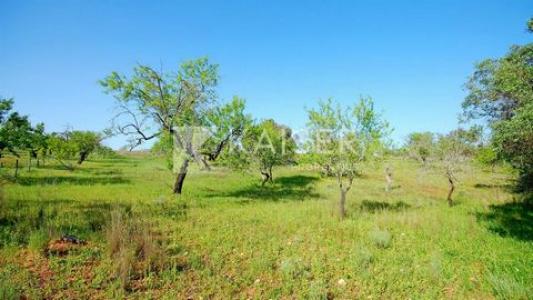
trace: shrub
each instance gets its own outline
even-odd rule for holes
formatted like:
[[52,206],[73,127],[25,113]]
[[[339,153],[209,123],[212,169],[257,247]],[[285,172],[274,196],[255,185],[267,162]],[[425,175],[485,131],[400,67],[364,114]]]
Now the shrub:
[[388,248],[390,246],[392,238],[391,234],[386,230],[375,230],[370,233],[370,235],[371,239],[376,247],[384,249]]

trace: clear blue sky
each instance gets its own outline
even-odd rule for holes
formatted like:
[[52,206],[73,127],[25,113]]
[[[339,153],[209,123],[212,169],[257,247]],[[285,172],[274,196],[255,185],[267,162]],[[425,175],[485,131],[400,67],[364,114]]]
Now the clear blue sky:
[[[361,95],[371,95],[395,129],[394,140],[401,141],[409,132],[424,130],[444,132],[457,126],[457,117],[464,94],[462,86],[477,60],[504,55],[510,45],[531,42],[533,36],[525,33],[525,23],[533,14],[533,1],[227,1],[23,1],[1,0],[0,5],[0,96],[15,97],[17,110],[30,116],[33,122],[45,122],[49,131],[61,131],[68,125],[78,129],[100,130],[108,126],[112,115],[113,99],[102,92],[96,81],[114,70],[126,73],[138,62],[175,69],[181,61],[206,55],[220,65],[221,77],[219,93],[223,100],[237,94],[247,99],[248,111],[258,118],[273,118],[296,129],[303,127],[306,121],[305,107],[310,107],[317,101],[331,96],[344,103],[352,103]],[[114,138],[106,143],[116,148],[123,144],[124,139]]]

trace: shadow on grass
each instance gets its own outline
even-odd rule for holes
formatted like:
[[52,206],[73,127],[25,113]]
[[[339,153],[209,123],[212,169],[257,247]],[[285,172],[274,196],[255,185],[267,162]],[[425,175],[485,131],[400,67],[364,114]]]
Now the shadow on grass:
[[61,184],[84,185],[95,185],[118,184],[125,184],[130,183],[130,180],[115,176],[113,177],[87,177],[65,176],[21,176],[17,178],[10,178],[10,181],[26,186],[37,185],[56,185]]
[[411,207],[412,206],[408,204],[402,201],[401,201],[391,204],[387,202],[377,201],[363,200],[360,206],[361,210],[373,213],[387,210],[388,211],[399,211],[407,209]]
[[484,213],[477,213],[476,216],[478,220],[486,224],[489,230],[503,237],[509,237],[523,241],[533,241],[533,205],[527,201],[522,202],[514,202],[497,205],[491,205],[488,212]]
[[514,185],[509,183],[505,184],[489,184],[481,183],[477,183],[473,186],[476,188],[481,189],[502,189],[508,191],[513,191],[516,189]]
[[123,172],[120,170],[115,168],[111,169],[107,169],[103,167],[94,167],[80,166],[76,164],[73,164],[73,169],[70,169],[64,166],[58,165],[49,165],[31,168],[34,170],[48,170],[67,171],[73,174],[80,173],[84,173],[94,175],[119,175]]
[[267,184],[262,188],[258,183],[238,190],[220,194],[213,194],[207,196],[209,197],[227,197],[242,198],[274,201],[293,200],[304,200],[307,198],[316,198],[320,195],[314,191],[313,183],[319,179],[318,177],[301,175],[297,175],[291,176],[280,177],[274,180],[274,184]]

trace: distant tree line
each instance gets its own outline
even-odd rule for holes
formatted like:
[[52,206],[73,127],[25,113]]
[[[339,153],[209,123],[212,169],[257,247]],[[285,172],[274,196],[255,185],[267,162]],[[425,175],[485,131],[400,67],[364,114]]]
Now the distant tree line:
[[32,160],[36,161],[36,167],[39,167],[45,163],[47,159],[52,159],[69,169],[73,169],[74,165],[70,161],[75,160],[79,166],[92,154],[97,152],[108,155],[114,154],[113,150],[101,144],[106,135],[101,133],[89,131],[71,130],[67,130],[63,132],[59,132],[46,133],[44,123],[32,125],[28,117],[17,112],[13,111],[14,99],[0,98],[0,167],[2,164],[2,158],[7,154],[12,154],[15,158],[15,177],[18,175],[19,163],[22,153],[28,160],[28,170],[31,170]]

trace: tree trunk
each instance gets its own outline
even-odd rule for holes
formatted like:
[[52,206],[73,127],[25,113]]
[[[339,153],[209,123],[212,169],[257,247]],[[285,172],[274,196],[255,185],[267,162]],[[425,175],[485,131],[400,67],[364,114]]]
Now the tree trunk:
[[345,202],[346,204],[346,196],[347,190],[341,188],[341,192],[339,206],[339,215],[341,219],[344,219],[346,215]]
[[15,168],[15,176],[13,177],[17,178],[18,177],[19,161],[20,160],[16,159]]
[[385,172],[386,182],[387,182],[385,190],[388,192],[391,190],[393,182],[392,173],[390,167],[386,167]]
[[79,164],[77,165],[80,165],[85,161],[88,156],[89,153],[85,151],[80,153],[80,156],[77,163]]
[[447,200],[450,207],[453,205],[452,194],[454,191],[455,187],[453,179],[451,175],[449,173],[448,175],[448,180],[450,185],[450,189],[448,193]]
[[268,174],[269,172],[269,179],[270,183],[274,184],[273,183],[273,179],[272,170],[272,166],[270,166],[269,169]]
[[173,189],[174,194],[181,194],[184,181],[187,174],[189,161],[188,159],[185,159],[182,163],[180,167],[178,175],[177,175]]
[[263,178],[262,177],[262,181],[261,186],[264,187],[265,183],[268,182],[272,182],[271,177],[271,173],[270,173],[267,171],[260,171]]
[[28,172],[31,172],[31,160],[32,162],[31,156],[32,158],[31,152],[28,158]]

